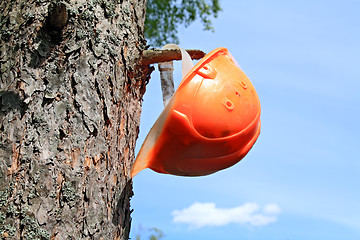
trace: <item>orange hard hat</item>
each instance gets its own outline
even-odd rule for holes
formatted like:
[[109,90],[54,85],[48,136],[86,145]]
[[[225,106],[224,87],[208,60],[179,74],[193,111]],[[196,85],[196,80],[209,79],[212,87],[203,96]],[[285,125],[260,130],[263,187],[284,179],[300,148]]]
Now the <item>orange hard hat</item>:
[[244,157],[252,147],[260,134],[260,102],[254,87],[248,78],[239,67],[226,48],[219,48],[212,51],[199,61],[183,79],[175,93],[149,132],[137,156],[131,172],[132,177],[145,168],[149,168],[157,172],[183,176],[198,176],[207,175],[234,165]]

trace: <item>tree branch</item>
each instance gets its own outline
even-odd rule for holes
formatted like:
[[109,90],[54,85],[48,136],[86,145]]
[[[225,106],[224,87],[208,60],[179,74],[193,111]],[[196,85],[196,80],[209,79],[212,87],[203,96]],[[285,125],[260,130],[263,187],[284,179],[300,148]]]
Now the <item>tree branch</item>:
[[[161,62],[165,62],[175,60],[180,60],[182,59],[181,55],[181,51],[178,49],[168,49],[164,50],[156,49],[154,50],[147,50],[143,51],[143,55],[141,61],[141,65],[148,65]],[[189,54],[192,59],[200,59],[206,55],[203,51],[195,49],[188,49],[190,50],[186,50]]]

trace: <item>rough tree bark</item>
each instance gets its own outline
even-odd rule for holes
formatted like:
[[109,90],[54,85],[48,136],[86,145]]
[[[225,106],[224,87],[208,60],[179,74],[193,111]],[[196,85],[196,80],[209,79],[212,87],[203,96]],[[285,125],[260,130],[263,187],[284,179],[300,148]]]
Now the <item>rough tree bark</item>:
[[140,66],[139,61],[146,44],[143,36],[146,0],[70,0],[62,1],[30,0],[0,0],[0,57],[1,71],[0,94],[0,239],[128,239],[130,227],[130,198],[132,194],[132,182],[129,176],[134,154],[134,148],[139,129],[141,101],[151,69]]

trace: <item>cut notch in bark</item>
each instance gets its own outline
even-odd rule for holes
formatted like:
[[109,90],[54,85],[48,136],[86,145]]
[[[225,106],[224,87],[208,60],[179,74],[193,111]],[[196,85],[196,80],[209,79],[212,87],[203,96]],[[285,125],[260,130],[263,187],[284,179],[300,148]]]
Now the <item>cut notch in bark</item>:
[[61,3],[52,3],[49,8],[49,24],[53,27],[58,30],[61,30],[67,23],[68,19],[68,15],[66,6],[64,3],[60,2]]

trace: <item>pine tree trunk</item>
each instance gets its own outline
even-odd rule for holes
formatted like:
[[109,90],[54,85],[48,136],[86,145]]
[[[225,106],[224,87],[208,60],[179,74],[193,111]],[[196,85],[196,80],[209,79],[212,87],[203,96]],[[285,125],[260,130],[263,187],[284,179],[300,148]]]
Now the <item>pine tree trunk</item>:
[[146,43],[143,36],[146,0],[79,0],[75,1],[17,0],[0,0],[0,49],[1,78],[0,87],[0,239],[128,239],[130,227],[130,198],[132,194],[132,184],[130,170],[134,157],[134,148],[139,129],[142,96],[150,71],[147,67],[141,67],[138,63]]

